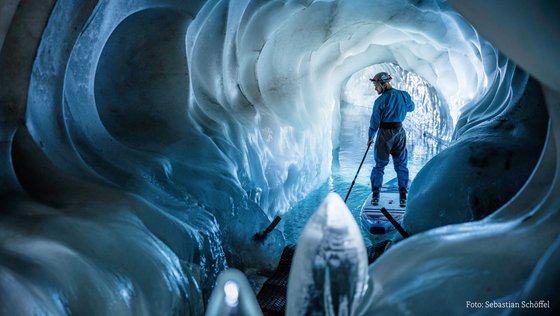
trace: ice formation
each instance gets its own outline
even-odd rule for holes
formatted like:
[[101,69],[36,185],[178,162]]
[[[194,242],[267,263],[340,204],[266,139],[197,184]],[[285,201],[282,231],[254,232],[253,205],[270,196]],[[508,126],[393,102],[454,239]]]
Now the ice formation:
[[[403,222],[408,232],[415,233],[446,225],[482,219],[492,213],[512,198],[525,183],[537,163],[546,137],[548,117],[542,92],[537,82],[529,79],[527,75],[512,68],[502,70],[507,86],[502,83],[493,89],[499,94],[504,94],[505,98],[485,98],[477,102],[477,109],[467,109],[455,130],[455,138],[452,145],[428,162],[418,174],[410,189],[409,206]],[[487,109],[492,109],[489,114]]]
[[367,288],[367,270],[368,260],[363,238],[356,222],[341,197],[334,193],[330,193],[309,220],[306,224],[298,242],[291,267],[288,283],[286,315],[311,315],[316,311],[324,311],[325,315],[352,315],[360,303]]
[[213,292],[209,300],[205,315],[210,316],[218,316],[225,315],[232,316],[237,315],[242,316],[262,316],[263,314],[259,307],[254,293],[246,277],[241,271],[234,269],[228,269],[219,275]]
[[[558,3],[512,2],[506,7],[486,1],[453,2],[478,29],[443,1],[365,0],[329,1],[298,0],[276,1],[91,0],[5,1],[0,3],[0,313],[5,314],[184,314],[201,315],[219,274],[230,266],[242,269],[272,269],[285,245],[281,232],[275,231],[262,243],[255,243],[252,236],[329,177],[332,161],[332,149],[336,147],[344,85],[355,74],[374,65],[393,64],[422,78],[442,96],[452,117],[461,111],[455,130],[455,145],[430,162],[411,188],[409,226],[419,232],[439,225],[480,218],[486,211],[514,197],[485,220],[432,229],[399,243],[369,268],[368,291],[356,313],[428,313],[434,306],[449,314],[466,314],[465,300],[500,301],[550,299],[555,308],[558,276],[558,184],[560,76],[555,58],[559,55]],[[498,203],[457,199],[475,189],[478,201],[498,195],[509,178],[519,180]],[[504,176],[500,171],[508,165],[524,174]],[[484,160],[499,144],[499,160]],[[447,185],[454,175],[463,172],[462,181]],[[503,50],[504,55],[480,36],[478,31]],[[480,151],[469,162],[469,145]],[[434,198],[431,205],[422,204],[422,194]],[[479,179],[468,170],[484,169]],[[442,193],[441,186],[452,187],[453,194]],[[410,221],[425,212],[427,220]],[[532,78],[506,57],[512,57]],[[551,119],[547,127],[543,104]],[[526,148],[530,137],[537,142]]]

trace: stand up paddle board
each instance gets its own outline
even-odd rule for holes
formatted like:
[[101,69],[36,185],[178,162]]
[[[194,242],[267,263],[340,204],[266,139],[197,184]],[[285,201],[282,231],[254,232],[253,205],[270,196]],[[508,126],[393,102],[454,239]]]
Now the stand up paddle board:
[[383,235],[395,231],[394,227],[384,215],[382,214],[381,209],[383,207],[392,215],[400,225],[406,210],[405,207],[399,207],[399,195],[398,191],[383,191],[383,187],[380,194],[379,204],[377,206],[373,206],[371,202],[372,198],[371,193],[365,200],[360,213],[361,223],[365,230],[369,232],[373,235]]

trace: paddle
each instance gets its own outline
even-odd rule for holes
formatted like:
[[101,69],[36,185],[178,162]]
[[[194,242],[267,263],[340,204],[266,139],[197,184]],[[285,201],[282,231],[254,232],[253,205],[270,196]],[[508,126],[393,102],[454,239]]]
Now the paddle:
[[409,234],[404,229],[394,218],[383,206],[380,210],[383,214],[396,229],[402,235],[403,239],[409,237]]
[[261,233],[256,233],[254,236],[254,240],[257,241],[263,242],[266,238],[269,233],[273,231],[273,230],[277,225],[280,222],[281,218],[280,216],[276,216],[269,226]]
[[363,157],[356,174],[352,183],[346,196],[344,200],[344,202],[346,202],[354,185],[358,175],[366,157],[368,152],[371,145],[371,143],[368,143],[368,146],[365,152]]

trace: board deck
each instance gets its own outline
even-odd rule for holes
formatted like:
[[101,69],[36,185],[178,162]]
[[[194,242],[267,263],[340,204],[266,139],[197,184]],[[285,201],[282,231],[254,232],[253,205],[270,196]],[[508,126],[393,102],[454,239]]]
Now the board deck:
[[367,231],[374,235],[383,235],[395,231],[395,228],[381,212],[381,208],[383,207],[394,217],[397,222],[401,223],[406,210],[404,207],[400,207],[399,202],[399,192],[382,192],[380,194],[380,199],[378,207],[371,204],[371,193],[366,199],[362,207],[360,216],[361,218],[362,224]]
[[406,208],[401,208],[399,205],[399,192],[381,192],[380,195],[379,205],[374,207],[371,203],[372,197],[370,193],[364,204],[361,210],[368,212],[376,211],[380,212],[379,210],[383,207],[389,211],[400,211],[404,212]]

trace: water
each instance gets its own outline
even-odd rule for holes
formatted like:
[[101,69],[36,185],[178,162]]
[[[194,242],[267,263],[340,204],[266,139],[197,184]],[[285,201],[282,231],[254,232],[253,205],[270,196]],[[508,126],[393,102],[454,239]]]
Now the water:
[[[356,174],[367,147],[367,134],[371,112],[371,107],[343,104],[341,108],[342,118],[340,136],[340,147],[333,152],[334,159],[331,177],[317,189],[293,206],[283,218],[283,231],[288,243],[296,243],[307,221],[329,192],[336,192],[344,199]],[[407,119],[403,124],[407,132],[407,146],[409,153],[409,167],[410,184],[423,166],[435,155],[445,147],[445,143],[430,136],[436,134],[429,131],[421,131],[409,124]],[[349,197],[347,201],[347,205],[356,220],[360,225],[360,211],[365,200],[371,192],[370,181],[370,173],[374,165],[372,144]],[[391,160],[385,169],[384,182],[386,183],[397,177]],[[367,247],[376,241],[371,234],[362,228],[362,234]]]

